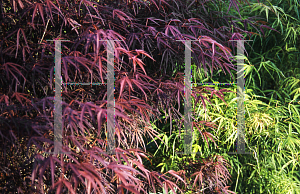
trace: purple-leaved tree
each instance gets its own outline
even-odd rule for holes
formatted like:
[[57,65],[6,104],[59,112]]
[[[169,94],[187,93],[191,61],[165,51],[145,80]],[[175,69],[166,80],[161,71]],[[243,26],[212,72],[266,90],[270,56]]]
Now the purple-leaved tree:
[[[161,191],[161,189],[183,192],[191,188],[187,186],[187,178],[192,178],[192,189],[196,191],[202,188],[205,179],[211,181],[210,192],[230,192],[227,183],[230,176],[227,163],[222,157],[204,159],[201,163],[191,163],[192,170],[191,177],[186,177],[184,171],[175,172],[171,170],[163,174],[153,171],[142,163],[149,158],[145,145],[146,137],[153,139],[159,134],[150,124],[152,119],[165,112],[181,126],[184,118],[179,110],[184,98],[184,74],[180,73],[184,58],[184,42],[175,40],[198,40],[192,42],[192,58],[197,67],[212,71],[219,68],[228,73],[234,67],[232,58],[236,44],[228,40],[240,39],[252,35],[247,30],[248,23],[253,26],[259,25],[253,21],[241,19],[222,12],[217,9],[221,3],[228,5],[228,9],[238,9],[240,3],[236,0],[192,0],[99,0],[95,1],[81,0],[2,0],[0,4],[1,13],[0,26],[1,37],[0,44],[0,134],[2,140],[1,153],[1,179],[0,188],[5,193],[52,193],[145,193]],[[115,126],[116,154],[104,153],[107,147],[106,136],[106,98],[107,91],[105,85],[90,86],[74,85],[62,85],[63,150],[69,153],[58,155],[48,154],[54,151],[54,96],[54,43],[50,41],[55,39],[71,40],[62,44],[62,61],[61,65],[62,79],[64,83],[76,82],[80,83],[95,82],[106,83],[107,65],[107,42],[98,40],[121,40],[115,42]],[[199,104],[209,100],[204,97],[204,93],[221,97],[226,90],[217,91],[210,88],[202,87],[191,94]],[[213,127],[212,123],[194,120],[193,125],[198,128],[205,140],[215,140],[212,135],[199,126]]]

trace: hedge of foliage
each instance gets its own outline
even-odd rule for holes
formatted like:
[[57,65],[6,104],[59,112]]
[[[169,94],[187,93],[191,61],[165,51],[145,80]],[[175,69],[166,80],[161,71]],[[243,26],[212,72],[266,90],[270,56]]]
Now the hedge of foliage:
[[[0,166],[1,170],[0,189],[4,193],[196,193],[300,193],[299,169],[300,123],[299,105],[300,87],[299,43],[300,28],[299,3],[295,0],[286,1],[274,0],[263,1],[207,0],[98,0],[94,1],[80,0],[42,0],[38,1],[18,0],[1,0],[0,93],[0,136],[2,141]],[[234,82],[236,78],[235,56],[236,52],[236,43],[228,40],[254,40],[246,45],[245,69],[246,95],[245,102],[246,138],[246,150],[254,154],[229,155],[235,149],[237,136],[236,123],[236,87],[200,85],[193,87],[193,131],[192,150],[200,154],[183,155],[184,148],[184,40],[195,40],[192,44],[192,66],[193,82]],[[62,85],[63,149],[67,154],[48,154],[54,151],[54,58],[55,48],[53,39],[71,40],[62,43],[62,82],[107,82],[107,45],[105,39],[121,40],[115,42],[115,154],[106,153],[107,141],[106,117],[107,113],[107,94],[106,85],[89,86],[77,85]]]

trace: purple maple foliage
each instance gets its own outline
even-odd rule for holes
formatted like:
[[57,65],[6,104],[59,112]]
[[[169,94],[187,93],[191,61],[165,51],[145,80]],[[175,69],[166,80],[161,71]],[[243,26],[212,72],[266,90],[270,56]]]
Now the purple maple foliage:
[[[193,190],[198,191],[209,181],[210,192],[231,192],[227,186],[230,176],[227,163],[222,157],[204,159],[202,163],[192,162],[189,170],[176,172],[171,170],[163,174],[151,170],[143,164],[145,160],[149,160],[145,144],[145,138],[155,139],[159,133],[149,125],[153,118],[158,118],[163,110],[181,126],[184,118],[179,110],[184,98],[184,74],[180,72],[180,66],[184,61],[184,42],[175,40],[198,40],[192,42],[192,57],[197,67],[212,71],[220,68],[225,72],[230,72],[234,67],[232,58],[236,44],[228,41],[242,39],[246,35],[252,35],[247,30],[247,24],[256,25],[253,21],[241,19],[214,9],[223,1],[213,0],[100,0],[96,1],[80,0],[1,0],[0,29],[1,34],[0,51],[0,135],[2,140],[1,155],[1,181],[0,188],[6,193],[14,192],[25,193],[31,192],[44,193],[143,193],[156,192],[162,189],[183,192],[187,190],[187,175],[194,180]],[[54,57],[55,49],[53,39],[71,40],[62,44],[62,82],[97,82],[106,83],[107,68],[106,63],[107,42],[98,40],[121,40],[115,42],[115,136],[116,144],[115,154],[105,153],[107,146],[106,137],[107,93],[105,85],[93,86],[77,86],[63,85],[62,97],[63,151],[68,153],[60,155],[48,154],[54,151]],[[205,104],[210,99],[204,98],[204,92],[222,98],[225,90],[217,91],[210,88],[202,87],[192,91],[197,103]],[[214,139],[213,135],[198,126],[213,127],[213,124],[194,120],[193,125],[198,128],[205,140]],[[228,8],[238,9],[240,3],[236,0],[227,0]]]

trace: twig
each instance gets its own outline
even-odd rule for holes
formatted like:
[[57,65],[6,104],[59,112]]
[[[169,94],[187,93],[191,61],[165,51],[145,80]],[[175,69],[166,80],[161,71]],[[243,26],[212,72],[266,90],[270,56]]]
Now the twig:
[[47,29],[48,24],[50,19],[48,19],[44,32],[41,40],[40,39],[40,43],[41,43],[43,39]]

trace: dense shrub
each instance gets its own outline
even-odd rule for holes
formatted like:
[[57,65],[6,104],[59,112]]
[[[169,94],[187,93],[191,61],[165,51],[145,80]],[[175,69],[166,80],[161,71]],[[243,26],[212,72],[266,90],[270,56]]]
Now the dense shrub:
[[[183,74],[184,42],[175,40],[199,40],[192,44],[192,58],[197,67],[212,72],[217,69],[230,73],[234,68],[232,56],[236,45],[229,39],[242,39],[253,34],[247,31],[248,26],[262,25],[254,22],[251,18],[244,20],[224,12],[223,6],[228,4],[227,9],[238,9],[239,4],[237,0],[224,1],[138,0],[129,1],[121,0],[115,1],[107,0],[99,1],[55,0],[32,1],[22,0],[11,0],[1,2],[1,11],[0,84],[1,121],[0,134],[2,139],[1,158],[1,189],[5,192],[27,192],[50,193],[56,189],[56,193],[76,192],[121,193],[128,191],[135,193],[146,193],[167,190],[196,192],[208,186],[207,192],[230,192],[227,184],[229,180],[228,165],[222,156],[207,156],[202,162],[188,161],[182,165],[190,164],[193,168],[183,171],[168,170],[165,174],[155,171],[148,161],[145,142],[156,138],[160,142],[157,130],[150,123],[163,114],[169,115],[164,120],[174,120],[178,127],[183,127],[182,106],[184,94]],[[63,39],[71,41],[62,43],[62,82],[106,82],[106,43],[98,40],[116,39],[121,41],[115,42],[115,93],[116,123],[115,133],[116,147],[115,154],[103,153],[106,149],[106,86],[77,86],[63,85],[63,150],[70,153],[61,155],[53,155],[46,153],[53,151],[54,73],[54,48],[53,39]],[[201,90],[192,90],[197,103],[205,104],[204,93],[221,98],[224,90],[218,91],[204,86]],[[203,122],[195,119],[192,124],[199,126],[199,131],[206,141],[214,139],[208,131],[213,125],[209,122]]]

